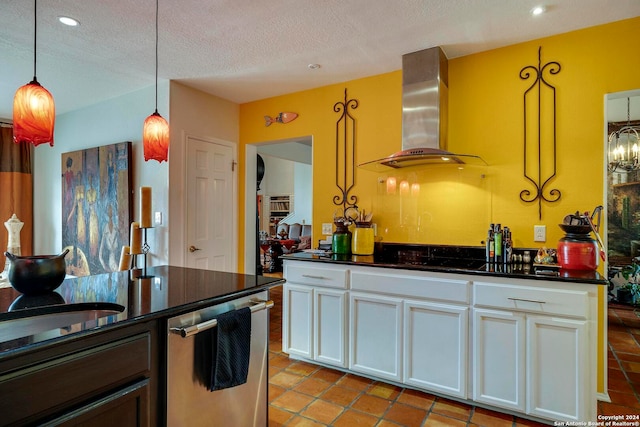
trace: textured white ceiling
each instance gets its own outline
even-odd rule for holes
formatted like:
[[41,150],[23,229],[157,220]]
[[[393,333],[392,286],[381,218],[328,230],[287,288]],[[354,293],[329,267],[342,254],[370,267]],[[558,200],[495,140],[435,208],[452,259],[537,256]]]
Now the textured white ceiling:
[[[440,45],[449,59],[533,39],[633,17],[640,16],[640,0],[543,0],[549,11],[538,18],[528,13],[538,0],[270,0],[160,0],[159,79],[171,79],[235,102],[241,103],[400,69],[402,54]],[[155,0],[49,0],[38,3],[37,78],[54,95],[58,115],[154,84]],[[11,118],[14,90],[31,80],[33,73],[33,2],[29,0],[0,0],[0,118]],[[82,22],[78,28],[65,27],[56,20],[59,15],[71,16]],[[307,69],[310,63],[322,64],[318,70]]]

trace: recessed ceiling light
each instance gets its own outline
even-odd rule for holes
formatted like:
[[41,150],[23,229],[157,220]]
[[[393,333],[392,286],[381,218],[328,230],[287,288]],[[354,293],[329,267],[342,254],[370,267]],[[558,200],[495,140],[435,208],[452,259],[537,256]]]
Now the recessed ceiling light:
[[537,16],[540,15],[546,11],[546,8],[543,6],[537,6],[532,9],[531,8],[531,13],[533,16]]
[[308,68],[312,70],[319,69],[321,67],[320,64],[313,63],[308,65]]
[[65,25],[74,27],[79,25],[81,23],[75,19],[70,17],[64,16],[59,16],[58,19],[61,23]]

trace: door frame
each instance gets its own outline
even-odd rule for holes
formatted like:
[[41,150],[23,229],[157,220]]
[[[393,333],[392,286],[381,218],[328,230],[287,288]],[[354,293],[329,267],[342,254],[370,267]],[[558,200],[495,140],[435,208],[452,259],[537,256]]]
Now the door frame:
[[[608,138],[609,134],[608,129],[608,110],[609,106],[608,101],[614,99],[640,96],[640,89],[632,89],[614,92],[605,93],[603,97],[604,108],[603,127],[603,170],[603,210],[601,222],[600,233],[604,243],[605,251],[608,257],[608,219],[609,215],[608,206],[608,193],[610,189],[608,183]],[[601,320],[598,323],[602,325],[602,342],[598,341],[598,345],[602,344],[600,358],[603,362],[603,391],[597,393],[599,400],[611,402],[608,390],[608,370],[607,366],[608,354],[608,321],[607,317],[608,307],[608,299],[606,290],[603,288],[599,290]],[[603,271],[605,277],[608,277],[608,264],[605,261]]]

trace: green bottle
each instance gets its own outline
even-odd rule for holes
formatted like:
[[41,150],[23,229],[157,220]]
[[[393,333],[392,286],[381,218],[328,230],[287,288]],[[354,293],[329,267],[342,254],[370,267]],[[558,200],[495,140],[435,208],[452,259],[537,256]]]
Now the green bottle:
[[496,224],[494,231],[494,235],[495,257],[495,262],[501,262],[503,253],[503,234],[501,228],[501,224]]

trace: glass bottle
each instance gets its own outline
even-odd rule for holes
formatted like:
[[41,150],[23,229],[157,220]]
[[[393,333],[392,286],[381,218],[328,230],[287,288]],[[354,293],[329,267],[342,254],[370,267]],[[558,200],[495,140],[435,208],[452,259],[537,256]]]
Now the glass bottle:
[[351,252],[356,255],[372,255],[374,252],[374,230],[369,222],[356,222],[356,226],[352,240]]

